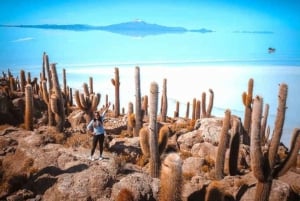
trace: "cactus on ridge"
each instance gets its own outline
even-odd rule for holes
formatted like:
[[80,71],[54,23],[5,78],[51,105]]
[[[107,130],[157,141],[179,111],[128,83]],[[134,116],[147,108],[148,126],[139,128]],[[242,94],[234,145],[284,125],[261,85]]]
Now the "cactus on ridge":
[[55,116],[55,120],[56,126],[57,131],[62,132],[64,128],[65,116],[64,99],[63,101],[62,91],[61,91],[55,64],[51,64],[50,66],[52,75],[52,83],[53,89],[52,87],[53,95],[52,93],[50,97],[51,101],[51,109]]
[[222,130],[221,130],[219,143],[217,152],[215,168],[215,177],[218,181],[219,180],[223,179],[224,175],[224,168],[225,156],[227,147],[228,137],[228,133],[230,126],[231,112],[228,108],[225,112],[225,116],[223,120]]
[[182,163],[183,163],[178,153],[171,153],[166,156],[166,157],[163,162],[161,168],[160,179],[159,200],[162,201],[180,201],[182,200],[181,195],[183,183],[182,174]]
[[285,118],[286,104],[287,94],[288,88],[286,84],[282,83],[279,88],[278,103],[277,113],[276,117],[274,130],[268,150],[264,154],[261,146],[262,145],[261,130],[262,109],[263,105],[263,101],[262,97],[257,96],[254,100],[253,106],[253,110],[251,122],[251,142],[250,147],[251,165],[254,175],[258,181],[256,187],[255,200],[262,201],[268,201],[272,185],[273,179],[283,175],[287,172],[292,165],[296,162],[298,153],[300,148],[300,129],[295,129],[293,135],[291,143],[290,150],[286,159],[282,162],[277,160],[277,154]]
[[[248,92],[243,92],[242,96],[242,100],[245,107],[244,120],[244,124],[243,122],[244,129],[247,135],[247,138],[250,138],[251,128],[251,119],[252,113],[253,95],[253,91],[254,81],[251,77],[248,82]],[[249,144],[249,140],[248,139],[244,139],[244,143],[247,144]]]
[[143,120],[141,106],[141,92],[140,75],[140,69],[137,65],[135,68],[135,76],[134,74],[135,82],[135,99],[136,97],[135,106],[135,117],[136,121],[135,130],[135,134],[139,134],[139,131],[142,127],[142,122]]
[[167,96],[167,79],[164,79],[163,82],[162,96],[161,107],[161,120],[162,122],[166,122],[167,116],[168,103]]
[[25,129],[28,130],[32,131],[33,129],[33,97],[32,86],[29,84],[28,83],[25,87],[25,117],[24,119]]
[[93,115],[93,112],[96,111],[100,101],[101,97],[101,96],[99,93],[95,94],[91,94],[88,89],[88,87],[86,83],[83,84],[84,93],[80,93],[79,90],[75,90],[75,100],[77,105],[86,115],[86,122],[88,122],[92,119]]
[[149,115],[149,132],[150,136],[149,137],[150,157],[150,175],[154,178],[158,178],[159,176],[159,172],[160,162],[158,146],[157,125],[157,120],[158,100],[158,85],[156,82],[152,82],[150,88],[150,94],[149,99],[150,97],[149,104],[150,108],[148,109],[150,110]]
[[114,116],[116,117],[120,116],[120,89],[119,72],[119,68],[115,67],[115,78],[113,79],[111,79],[111,81],[115,88],[115,99]]

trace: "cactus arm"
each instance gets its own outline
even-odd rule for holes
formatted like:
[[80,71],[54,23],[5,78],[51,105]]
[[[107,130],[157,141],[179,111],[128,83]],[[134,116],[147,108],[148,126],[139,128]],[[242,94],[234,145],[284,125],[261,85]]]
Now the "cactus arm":
[[275,169],[274,173],[274,177],[279,177],[285,174],[295,163],[297,159],[298,154],[300,147],[300,130],[299,128],[295,128],[297,129],[294,129],[293,134],[291,141],[290,151],[287,157],[284,161],[279,167]]
[[25,87],[25,115],[24,122],[26,131],[27,130],[33,130],[33,99],[32,86],[29,84],[28,83]]
[[91,105],[91,109],[89,110],[94,111],[96,110],[98,105],[99,105],[101,97],[101,94],[97,93],[98,94],[94,95]]
[[280,141],[281,136],[284,123],[286,107],[287,92],[288,88],[286,84],[282,83],[279,88],[278,105],[276,118],[275,123],[274,132],[271,140],[268,157],[270,166],[272,168],[274,167],[276,162],[275,159],[277,154],[278,148]]
[[238,159],[240,143],[240,122],[237,118],[233,119],[231,137],[230,147],[229,158],[229,171],[230,175],[234,175],[238,174],[238,170],[237,167],[238,163]]
[[269,111],[269,104],[265,104],[263,116],[261,124],[261,133],[262,145],[263,145],[267,142],[266,129],[267,122]]
[[206,104],[206,94],[204,91],[202,94],[202,102],[201,100],[202,106],[202,118],[203,118],[207,117]]
[[212,110],[213,106],[214,98],[214,93],[212,89],[209,89],[210,97],[209,96],[209,101],[207,109],[207,117],[210,117],[211,115]]
[[84,106],[82,105],[80,99],[80,95],[79,90],[75,90],[75,95],[74,93],[75,99],[75,101],[77,105],[81,110],[85,110]]
[[263,182],[267,179],[263,171],[264,163],[264,159],[263,154],[261,148],[260,133],[261,123],[262,109],[263,101],[262,97],[257,96],[254,100],[253,107],[252,121],[251,128],[251,140],[250,149],[251,165],[253,172],[254,176],[259,180],[257,181]]
[[220,138],[217,152],[215,169],[216,175],[216,179],[219,180],[223,179],[224,175],[224,167],[225,157],[227,146],[228,136],[228,132],[230,125],[231,112],[228,108],[225,112],[225,116],[223,120],[223,124],[222,129],[220,134]]

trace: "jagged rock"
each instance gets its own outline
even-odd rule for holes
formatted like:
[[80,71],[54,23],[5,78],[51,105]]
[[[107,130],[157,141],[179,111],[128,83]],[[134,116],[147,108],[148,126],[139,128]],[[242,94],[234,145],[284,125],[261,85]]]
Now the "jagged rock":
[[202,139],[201,132],[198,130],[194,130],[196,131],[193,131],[183,134],[178,137],[177,142],[181,151],[190,152],[194,144],[203,142],[203,137]]
[[197,130],[201,133],[203,140],[210,143],[214,145],[218,145],[219,141],[219,136],[221,132],[223,120],[224,119],[219,117],[216,117],[212,118],[204,118],[200,120],[200,126]]
[[112,200],[115,200],[117,196],[121,189],[127,188],[130,192],[131,191],[134,197],[134,200],[141,201],[150,201],[157,200],[159,185],[159,179],[155,178],[153,178],[149,175],[144,173],[135,173],[127,175],[123,178],[117,183],[113,184],[112,192],[111,196]]

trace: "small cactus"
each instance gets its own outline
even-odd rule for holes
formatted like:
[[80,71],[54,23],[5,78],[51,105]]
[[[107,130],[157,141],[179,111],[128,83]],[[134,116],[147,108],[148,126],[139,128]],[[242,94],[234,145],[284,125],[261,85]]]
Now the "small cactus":
[[182,161],[180,157],[177,153],[171,153],[166,156],[166,157],[162,164],[160,176],[160,180],[159,199],[161,201],[180,201],[182,200],[181,195],[183,182],[182,184]]
[[25,119],[24,117],[25,129],[28,130],[33,130],[33,97],[32,86],[29,84],[27,84],[25,88]]

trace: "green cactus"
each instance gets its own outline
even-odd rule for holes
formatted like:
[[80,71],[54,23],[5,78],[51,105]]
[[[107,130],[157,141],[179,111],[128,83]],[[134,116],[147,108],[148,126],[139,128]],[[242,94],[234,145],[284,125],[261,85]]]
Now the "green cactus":
[[227,147],[228,137],[228,133],[230,126],[231,112],[228,108],[225,112],[225,116],[223,120],[222,130],[221,130],[219,143],[217,152],[215,168],[215,177],[218,181],[219,180],[223,179],[224,175],[224,168],[225,156]]
[[163,82],[162,96],[161,107],[161,120],[162,122],[166,122],[167,118],[168,101],[167,98],[167,79],[164,79]]
[[291,148],[287,158],[283,162],[277,161],[277,154],[285,118],[286,104],[287,94],[288,88],[286,84],[282,83],[279,88],[278,105],[276,118],[275,123],[274,131],[271,140],[269,148],[267,152],[263,153],[261,146],[262,142],[261,133],[261,123],[262,115],[263,101],[262,97],[257,96],[254,100],[253,107],[252,121],[251,128],[251,142],[250,147],[251,165],[254,175],[258,180],[256,188],[255,200],[262,201],[268,201],[272,185],[272,180],[286,173],[292,165],[296,162],[298,153],[300,148],[300,129],[295,129],[293,135],[291,143]]
[[167,155],[162,164],[160,178],[159,200],[162,201],[180,201],[182,200],[181,195],[183,182],[182,175],[182,161],[178,153],[171,153]]
[[33,129],[33,99],[32,86],[29,84],[27,84],[25,88],[25,115],[24,119],[25,129],[28,130],[32,131]]
[[115,88],[115,102],[114,113],[115,117],[118,117],[120,114],[120,93],[119,89],[120,87],[119,74],[119,70],[116,66],[115,71],[115,78],[113,79],[111,79],[111,81]]
[[150,155],[150,175],[154,178],[158,178],[159,176],[159,172],[160,162],[158,146],[157,126],[157,119],[158,99],[158,85],[156,82],[152,82],[150,88],[150,100],[149,107],[150,105],[149,129],[150,135],[149,139]]

